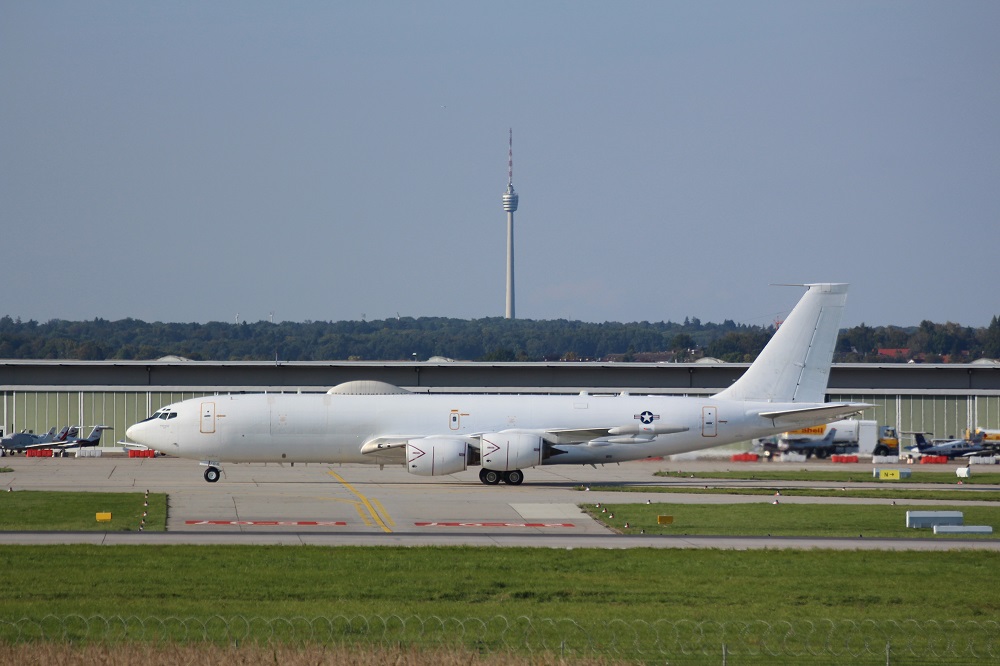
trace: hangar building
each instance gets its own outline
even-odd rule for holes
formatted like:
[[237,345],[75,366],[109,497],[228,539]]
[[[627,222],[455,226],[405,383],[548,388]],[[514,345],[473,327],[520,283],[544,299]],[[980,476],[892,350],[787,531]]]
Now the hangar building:
[[[50,427],[108,425],[115,429],[101,444],[107,447],[124,438],[126,427],[146,417],[162,405],[192,397],[238,392],[323,392],[342,382],[365,379],[383,381],[414,391],[452,393],[479,392],[504,393],[620,393],[710,395],[726,387],[746,370],[749,364],[732,364],[715,361],[688,363],[617,363],[603,362],[491,363],[441,361],[417,362],[229,362],[193,361],[172,357],[151,361],[0,360],[0,386],[3,432],[26,430],[45,433]],[[831,371],[828,395],[829,400],[864,401],[876,406],[863,417],[896,427],[899,432],[926,431],[938,437],[959,436],[968,428],[1000,429],[1000,361],[981,361],[965,364],[835,364]]]

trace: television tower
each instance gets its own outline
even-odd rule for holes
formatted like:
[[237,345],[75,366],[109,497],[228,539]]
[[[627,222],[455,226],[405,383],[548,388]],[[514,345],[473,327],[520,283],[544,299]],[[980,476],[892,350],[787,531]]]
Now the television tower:
[[508,169],[508,183],[507,188],[502,198],[503,208],[507,213],[507,253],[506,300],[505,319],[515,319],[514,292],[514,250],[513,246],[514,232],[513,224],[514,214],[518,206],[518,196],[512,185],[512,127],[509,131]]

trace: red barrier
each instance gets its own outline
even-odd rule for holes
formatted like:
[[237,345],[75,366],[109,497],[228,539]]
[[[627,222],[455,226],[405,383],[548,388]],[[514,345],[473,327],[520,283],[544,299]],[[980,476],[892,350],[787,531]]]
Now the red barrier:
[[838,463],[856,463],[860,460],[857,455],[850,455],[836,454],[831,456],[831,462]]
[[948,461],[948,457],[939,455],[926,455],[921,457],[920,464],[946,464]]
[[53,457],[54,453],[52,449],[29,449],[25,451],[25,456],[30,458],[45,457]]
[[735,454],[731,456],[731,462],[757,462],[759,458],[759,455],[755,453],[742,453],[740,454]]

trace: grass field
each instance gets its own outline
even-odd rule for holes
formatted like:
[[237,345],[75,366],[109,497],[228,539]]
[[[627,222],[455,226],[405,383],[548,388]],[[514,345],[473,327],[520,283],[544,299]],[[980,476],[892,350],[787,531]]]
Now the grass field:
[[750,487],[712,486],[696,487],[688,485],[681,486],[613,485],[593,485],[589,486],[577,486],[578,491],[588,487],[593,491],[663,494],[752,495],[773,495],[777,491],[786,496],[809,497],[832,497],[895,500],[932,500],[956,502],[976,501],[981,502],[1000,502],[1000,490],[979,490],[974,488],[963,488],[960,492],[953,489],[945,490],[926,490],[902,487],[864,488],[854,488],[847,486],[838,489],[824,488],[792,488],[775,486],[771,487]]
[[[592,503],[584,506],[586,512],[622,534],[637,534],[643,531],[648,534],[743,536],[788,536],[839,537],[926,538],[932,536],[932,530],[905,528],[905,515],[908,510],[928,510],[928,506],[906,505],[879,505],[781,504],[781,497],[774,497],[778,505],[769,502],[738,504],[604,504],[598,507]],[[933,538],[944,540],[951,538],[995,538],[1000,532],[1000,506],[935,506],[933,510],[961,510],[966,525],[989,525],[994,527],[994,535],[940,535]],[[673,524],[658,525],[659,515],[673,516]]]
[[[564,665],[568,662],[555,653],[518,655],[505,652],[497,654],[483,654],[467,648],[419,649],[400,647],[364,647],[312,645],[304,646],[274,645],[262,649],[257,646],[180,645],[152,646],[139,644],[107,645],[36,644],[0,645],[0,664],[36,664],[126,666],[138,664],[168,666],[313,666],[320,664],[348,664],[352,666],[464,666],[535,666]],[[634,663],[607,659],[573,657],[572,663],[583,666]]]
[[[771,467],[756,466],[734,471],[689,472],[673,471],[658,471],[653,475],[668,478],[674,477],[688,479],[714,479],[800,481],[846,483],[863,482],[867,483],[878,482],[873,476],[871,471],[848,471],[807,469],[791,470],[776,470]],[[920,469],[913,469],[910,465],[896,465],[880,465],[879,468],[894,469],[911,468],[911,476],[905,479],[879,482],[889,486],[912,484],[941,484],[958,485],[953,466],[941,471],[927,471]],[[1000,486],[1000,472],[982,472],[973,467],[972,477],[963,481],[963,486],[986,488]]]
[[[0,492],[0,531],[138,531],[141,525],[146,531],[165,531],[167,498],[166,494],[124,493],[17,491],[13,492]],[[99,513],[110,512],[112,516],[111,522],[98,522],[95,515]]]
[[127,546],[0,546],[0,570],[5,572],[0,618],[82,615],[315,617],[343,614],[390,614],[453,617],[506,617],[567,618],[582,622],[646,619],[799,621],[804,618],[983,620],[1000,617],[1000,598],[991,586],[965,583],[991,580],[997,567],[995,552],[747,551],[633,549],[629,550],[438,547]]
[[[968,663],[971,654],[948,647],[957,628],[980,655],[1000,617],[1000,600],[989,585],[966,584],[992,579],[996,553],[964,550],[945,552],[656,550],[261,546],[68,546],[0,546],[0,570],[5,572],[0,607],[0,663],[146,664],[462,664],[661,663],[716,663],[723,642],[732,650],[728,663],[884,663],[885,636],[891,633],[895,645],[943,663]],[[653,532],[657,514],[675,515],[667,533],[743,534],[758,533],[869,536],[916,536],[919,531],[902,528],[906,507],[772,504],[767,501],[746,505],[614,505],[615,523],[631,520]],[[167,496],[132,494],[51,493],[19,491],[0,497],[0,529],[93,529],[95,511],[113,511],[117,529],[132,529],[145,509],[148,523],[164,529]],[[963,507],[968,523],[999,525],[1000,507]],[[316,642],[311,626],[332,628]],[[567,634],[572,642],[563,659]]]

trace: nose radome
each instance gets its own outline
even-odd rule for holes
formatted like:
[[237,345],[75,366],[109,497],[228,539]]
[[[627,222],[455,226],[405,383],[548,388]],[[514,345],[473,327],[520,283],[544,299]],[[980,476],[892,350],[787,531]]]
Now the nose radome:
[[134,440],[137,433],[138,429],[136,425],[131,425],[133,426],[128,427],[126,431],[126,437]]

